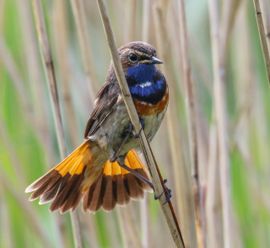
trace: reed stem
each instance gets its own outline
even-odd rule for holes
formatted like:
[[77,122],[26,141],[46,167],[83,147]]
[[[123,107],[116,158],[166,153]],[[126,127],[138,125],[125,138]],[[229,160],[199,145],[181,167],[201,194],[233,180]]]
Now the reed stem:
[[114,38],[106,8],[102,0],[97,0],[101,16],[102,22],[103,23],[107,40],[113,62],[113,64],[118,82],[121,90],[122,97],[125,103],[129,116],[134,128],[136,133],[140,134],[141,143],[141,147],[144,152],[148,167],[151,175],[155,193],[157,195],[161,195],[159,201],[166,219],[168,225],[172,236],[177,247],[185,247],[181,232],[179,226],[178,222],[175,215],[174,210],[170,201],[166,205],[166,197],[163,193],[166,189],[157,164],[154,157],[153,153],[144,133],[142,130],[138,115],[131,96],[129,90],[123,71],[121,63],[118,54]]
[[213,63],[213,67],[214,107],[215,114],[217,126],[218,149],[219,155],[219,165],[220,185],[221,191],[222,209],[223,231],[224,248],[230,248],[232,243],[231,238],[231,212],[230,181],[230,177],[229,168],[230,168],[228,152],[227,137],[228,132],[227,127],[226,97],[225,96],[226,93],[225,88],[225,59],[224,46],[222,46],[222,42],[220,29],[220,25],[218,4],[218,0],[209,0],[209,11],[211,31],[212,59]]
[[[52,109],[54,118],[56,135],[57,135],[57,139],[60,152],[61,158],[64,159],[66,151],[64,140],[64,132],[61,114],[60,107],[55,71],[52,56],[45,24],[44,20],[44,16],[42,6],[40,0],[32,0],[32,6],[34,14],[35,21],[41,54],[42,59],[45,67],[45,71],[50,92],[50,95],[52,103]],[[78,217],[76,211],[71,213],[70,212],[74,242],[75,247],[82,248],[82,242],[80,229]]]
[[269,85],[270,83],[270,33],[267,33],[266,26],[263,19],[263,14],[261,6],[260,0],[253,0],[255,13],[256,13],[256,19],[258,27],[259,34],[262,48],[264,60],[265,62],[267,75]]
[[195,213],[196,230],[197,236],[197,241],[198,247],[202,248],[205,247],[205,234],[203,228],[204,219],[202,201],[200,179],[199,170],[198,145],[198,141],[197,128],[198,124],[196,123],[197,117],[195,102],[196,103],[194,92],[194,83],[192,79],[191,72],[191,68],[189,60],[188,41],[187,29],[184,0],[179,0],[179,13],[180,21],[179,19],[180,37],[180,45],[182,57],[182,74],[183,82],[185,85],[186,107],[187,120],[188,124],[189,138],[190,155],[190,159],[192,171],[192,185]]
[[98,81],[96,73],[94,69],[95,68],[93,62],[93,57],[90,44],[90,41],[87,34],[87,25],[85,11],[84,1],[80,0],[69,0],[71,1],[72,11],[74,16],[76,27],[78,34],[79,43],[82,60],[87,82],[89,89],[90,96],[93,103],[95,97],[94,97],[96,92],[98,91]]

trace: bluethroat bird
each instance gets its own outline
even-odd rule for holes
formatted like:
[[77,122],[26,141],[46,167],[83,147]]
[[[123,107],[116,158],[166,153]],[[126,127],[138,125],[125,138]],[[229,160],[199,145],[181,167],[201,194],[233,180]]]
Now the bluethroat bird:
[[[85,141],[68,156],[43,176],[27,187],[26,192],[32,192],[30,200],[40,198],[40,204],[51,202],[50,211],[59,210],[63,213],[68,210],[74,210],[82,198],[84,210],[96,211],[101,207],[108,211],[113,209],[117,204],[122,205],[126,204],[132,199],[142,198],[145,190],[149,190],[151,184],[146,170],[135,149],[139,149],[139,140],[133,130],[125,105],[121,96],[115,73],[111,64],[104,86],[100,90],[94,103],[94,109],[87,123],[84,136]],[[130,91],[144,131],[149,141],[151,141],[158,129],[164,116],[167,106],[169,97],[167,84],[164,76],[155,65],[163,62],[157,58],[155,49],[147,43],[138,41],[129,43],[118,49],[119,55]]]

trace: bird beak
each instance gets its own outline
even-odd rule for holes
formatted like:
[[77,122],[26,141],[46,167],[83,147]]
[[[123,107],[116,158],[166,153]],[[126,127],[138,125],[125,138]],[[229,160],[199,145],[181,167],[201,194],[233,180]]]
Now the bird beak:
[[158,58],[154,56],[152,56],[151,60],[152,64],[163,64],[163,61],[162,61]]

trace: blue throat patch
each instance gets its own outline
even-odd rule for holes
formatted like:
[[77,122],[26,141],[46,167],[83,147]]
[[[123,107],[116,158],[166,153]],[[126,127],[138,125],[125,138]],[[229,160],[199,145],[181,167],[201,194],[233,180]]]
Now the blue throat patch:
[[163,97],[165,93],[166,89],[166,82],[164,76],[156,69],[155,65],[143,64],[139,64],[139,65],[128,68],[126,75],[127,80],[130,90],[132,97],[138,100],[153,104],[158,103]]

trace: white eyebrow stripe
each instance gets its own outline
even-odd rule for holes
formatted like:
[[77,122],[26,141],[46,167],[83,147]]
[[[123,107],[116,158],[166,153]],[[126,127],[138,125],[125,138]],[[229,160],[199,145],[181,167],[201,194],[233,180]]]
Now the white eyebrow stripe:
[[147,87],[152,86],[153,83],[149,81],[144,82],[146,83],[139,84],[139,87],[143,88]]

